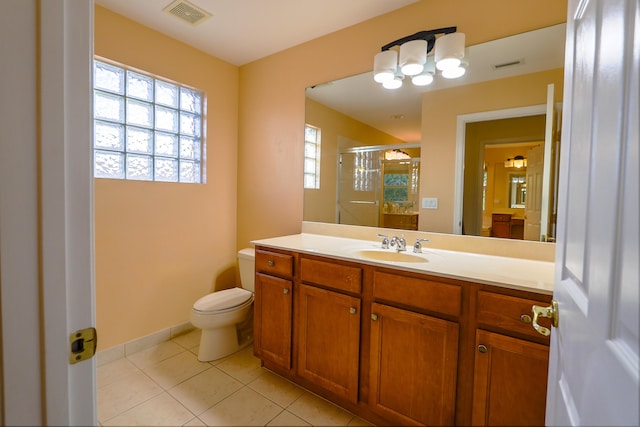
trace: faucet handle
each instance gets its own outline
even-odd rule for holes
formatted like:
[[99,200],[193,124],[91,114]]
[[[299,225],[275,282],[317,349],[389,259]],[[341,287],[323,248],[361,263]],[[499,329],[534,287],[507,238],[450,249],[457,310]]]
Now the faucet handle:
[[377,236],[378,237],[382,237],[383,239],[381,243],[381,247],[384,249],[389,249],[389,244],[388,235],[378,233]]
[[413,248],[413,252],[416,253],[422,253],[422,247],[421,242],[429,242],[429,239],[425,238],[416,238],[416,241]]

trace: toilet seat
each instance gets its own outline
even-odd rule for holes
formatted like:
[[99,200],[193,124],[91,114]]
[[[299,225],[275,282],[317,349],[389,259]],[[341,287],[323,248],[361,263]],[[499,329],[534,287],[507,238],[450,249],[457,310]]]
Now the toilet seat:
[[235,309],[248,303],[252,302],[253,293],[252,292],[242,288],[235,287],[233,288],[217,291],[202,297],[195,302],[193,306],[194,311],[206,313],[218,312],[222,312]]

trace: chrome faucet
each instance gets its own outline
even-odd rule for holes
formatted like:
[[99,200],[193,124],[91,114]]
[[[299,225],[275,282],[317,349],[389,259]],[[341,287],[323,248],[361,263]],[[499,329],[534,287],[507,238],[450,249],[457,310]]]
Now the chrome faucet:
[[390,246],[397,246],[396,250],[398,252],[402,251],[406,251],[406,240],[402,237],[398,238],[397,236],[393,236],[390,241]]
[[389,247],[389,240],[387,235],[378,233],[380,234],[377,234],[377,237],[382,237],[383,239],[381,243],[381,248],[384,249],[388,249]]
[[416,253],[422,253],[422,247],[421,242],[429,242],[429,239],[423,238],[416,238],[416,241],[413,247],[413,252]]

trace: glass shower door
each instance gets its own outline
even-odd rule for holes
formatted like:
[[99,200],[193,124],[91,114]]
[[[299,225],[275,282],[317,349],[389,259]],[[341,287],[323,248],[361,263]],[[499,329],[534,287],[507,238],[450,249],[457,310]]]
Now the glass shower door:
[[350,225],[369,226],[379,227],[379,214],[381,151],[357,151],[355,152],[341,153],[339,158],[338,187],[338,223]]

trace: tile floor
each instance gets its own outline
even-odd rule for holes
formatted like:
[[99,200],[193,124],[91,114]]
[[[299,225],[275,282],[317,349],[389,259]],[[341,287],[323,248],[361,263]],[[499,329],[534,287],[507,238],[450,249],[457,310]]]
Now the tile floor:
[[226,358],[207,363],[196,360],[200,334],[198,329],[131,355],[99,366],[97,371],[98,421],[103,426],[121,425],[220,426],[306,426],[310,425],[335,426],[366,426],[371,424],[335,405],[262,368],[258,359],[254,357],[250,346]]

